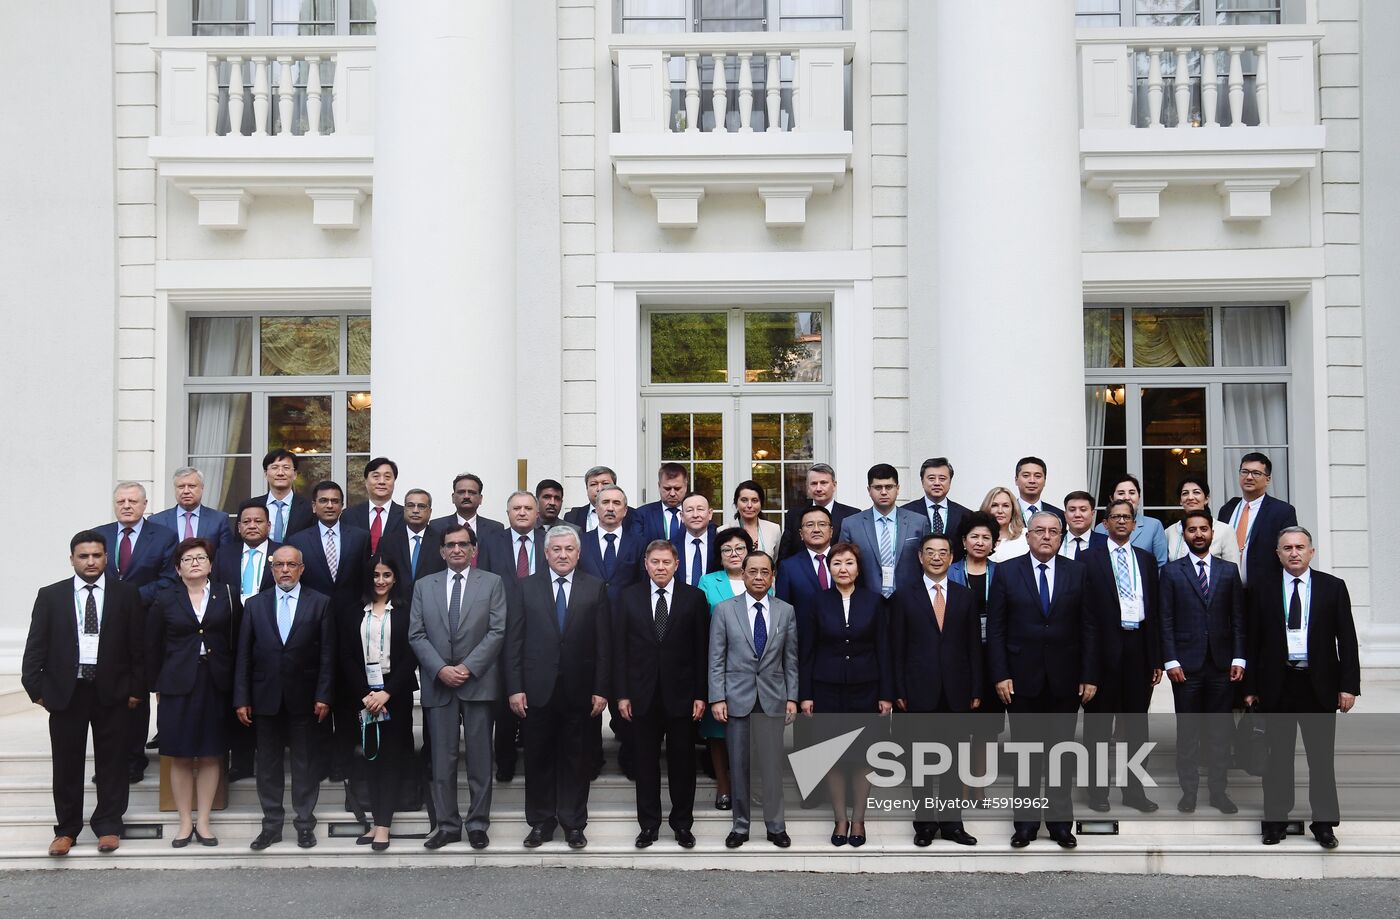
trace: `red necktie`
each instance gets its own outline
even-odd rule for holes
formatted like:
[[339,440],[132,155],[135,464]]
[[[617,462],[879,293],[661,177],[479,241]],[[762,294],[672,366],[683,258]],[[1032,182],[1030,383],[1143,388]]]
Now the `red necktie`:
[[382,533],[383,520],[382,519],[383,509],[379,507],[373,508],[375,516],[370,529],[370,542],[371,554],[376,552]]
[[529,576],[529,563],[526,545],[527,535],[518,535],[519,547],[516,570],[516,577],[522,579]]
[[817,578],[819,585],[823,590],[828,589],[830,585],[827,572],[827,568],[825,563],[826,555],[823,553],[815,556],[817,561]]
[[131,527],[125,527],[122,531],[123,535],[119,545],[118,566],[118,576],[125,575],[131,560],[133,545],[132,547],[131,535],[133,531]]

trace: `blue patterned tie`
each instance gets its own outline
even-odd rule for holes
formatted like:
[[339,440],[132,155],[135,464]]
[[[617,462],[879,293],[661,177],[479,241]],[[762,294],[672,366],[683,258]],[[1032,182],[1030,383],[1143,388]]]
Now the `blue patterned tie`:
[[880,561],[883,566],[893,566],[894,562],[893,536],[891,530],[889,517],[880,517],[881,527],[879,538]]
[[703,566],[701,548],[701,540],[698,538],[693,538],[693,553],[691,563],[691,568],[689,582],[692,586],[695,586],[703,573]]
[[453,587],[448,606],[448,621],[450,634],[455,635],[460,625],[460,617],[463,583],[463,575],[459,572],[453,575]]
[[273,541],[280,543],[285,542],[285,521],[284,512],[285,502],[280,500],[273,503],[277,509],[274,522],[273,537]]
[[241,589],[244,596],[251,595],[256,591],[256,574],[258,566],[258,558],[259,554],[256,549],[247,549]]
[[1122,599],[1131,599],[1134,594],[1127,559],[1127,551],[1125,547],[1118,547],[1114,550],[1115,562],[1115,576],[1118,594]]
[[668,530],[667,539],[674,542],[680,535],[679,508],[671,508],[667,510],[671,515]]
[[613,533],[607,533],[603,536],[607,544],[602,560],[605,579],[611,580],[615,570],[617,555],[616,542],[617,538],[617,534]]
[[562,576],[556,579],[557,590],[555,600],[557,620],[560,632],[564,632],[567,609],[567,600],[564,588],[566,581]]
[[755,656],[761,658],[765,649],[767,640],[767,631],[762,602],[756,602],[754,606],[756,614],[753,631]]
[[290,594],[286,592],[280,592],[281,605],[278,614],[278,627],[281,640],[285,644],[291,630],[293,622],[293,615],[289,603]]
[[420,554],[422,537],[421,535],[416,535],[412,538],[414,543],[411,558],[411,577],[416,578],[416,571],[418,566]]
[[1039,570],[1039,592],[1043,615],[1048,618],[1050,614],[1051,602],[1050,591],[1047,578],[1047,564],[1041,562],[1038,566]]
[[1206,562],[1203,560],[1198,560],[1197,564],[1198,568],[1198,580],[1202,593],[1208,601],[1210,592],[1209,579],[1206,567]]

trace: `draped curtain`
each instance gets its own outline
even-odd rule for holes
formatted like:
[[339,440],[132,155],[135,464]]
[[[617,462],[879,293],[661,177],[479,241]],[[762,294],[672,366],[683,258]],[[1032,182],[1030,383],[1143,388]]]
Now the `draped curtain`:
[[[1084,334],[1085,340],[1085,366],[1091,368],[1122,367],[1124,363],[1124,346],[1121,313],[1115,310],[1103,309],[1085,310]],[[1086,413],[1088,481],[1091,491],[1096,495],[1101,493],[1101,480],[1104,454],[1100,448],[1104,445],[1107,400],[1113,387],[1101,385],[1085,386],[1085,409]]]
[[[1275,467],[1270,492],[1286,500],[1288,491],[1287,452],[1279,448],[1288,443],[1287,388],[1283,382],[1271,383],[1228,383],[1224,385],[1224,440],[1227,463],[1235,464],[1244,453],[1257,449],[1270,455]],[[1226,366],[1280,367],[1286,364],[1285,324],[1280,310],[1270,307],[1225,309],[1222,324],[1222,359]],[[1234,476],[1226,475],[1227,482],[1234,483]],[[1237,492],[1237,485],[1231,484],[1232,492]]]
[[[189,455],[197,458],[205,479],[204,504],[220,508],[234,473],[235,460],[231,457],[217,455],[237,453],[248,412],[248,393],[202,393],[191,395]],[[251,371],[252,351],[252,335],[238,334],[235,324],[248,320],[228,319],[190,323],[190,371],[193,376],[227,377],[247,374]]]

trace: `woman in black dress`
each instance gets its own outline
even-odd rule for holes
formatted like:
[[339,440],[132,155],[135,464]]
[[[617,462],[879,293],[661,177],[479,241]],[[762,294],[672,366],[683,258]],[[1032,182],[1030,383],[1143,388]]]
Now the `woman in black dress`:
[[[863,725],[867,718],[856,719],[844,729],[837,714],[886,715],[892,710],[893,688],[886,607],[877,593],[858,587],[860,550],[851,543],[839,542],[828,550],[828,565],[834,588],[817,593],[809,608],[796,610],[799,633],[799,682],[800,708],[803,714],[824,716],[819,734],[828,738]],[[830,841],[836,846],[860,847],[866,842],[864,820],[870,787],[863,764],[840,761],[826,777],[836,823]]]
[[[986,625],[988,597],[998,564],[990,558],[998,542],[999,525],[992,515],[978,511],[965,516],[958,532],[966,555],[949,568],[948,579],[969,588],[973,592],[975,608],[979,617],[983,650],[983,672],[989,675],[981,693],[981,706],[972,719],[972,773],[978,775],[985,774],[987,745],[1003,732],[1005,724],[1005,709],[990,680],[990,672],[986,665]],[[967,789],[965,797],[972,798],[971,789]]]
[[171,790],[179,815],[179,827],[171,846],[182,849],[195,839],[205,846],[217,845],[209,820],[229,745],[227,728],[233,663],[233,613],[229,586],[211,582],[213,546],[203,538],[188,538],[179,543],[172,558],[181,582],[160,593],[147,614],[148,656],[154,677],[151,687],[158,699],[157,720],[161,755],[171,757]]

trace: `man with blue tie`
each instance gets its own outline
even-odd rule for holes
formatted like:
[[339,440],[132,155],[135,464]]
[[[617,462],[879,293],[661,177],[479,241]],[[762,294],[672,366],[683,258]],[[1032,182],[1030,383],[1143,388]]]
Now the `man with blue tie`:
[[840,541],[855,543],[861,551],[861,557],[873,562],[859,566],[861,585],[888,598],[899,584],[919,578],[922,569],[918,557],[918,544],[929,531],[929,519],[922,514],[897,507],[899,489],[898,472],[892,465],[881,463],[870,468],[867,473],[868,491],[872,501],[872,507],[844,520],[841,526]]
[[184,466],[175,471],[172,479],[177,505],[150,516],[151,521],[162,525],[175,532],[179,539],[198,537],[209,541],[214,550],[216,564],[219,552],[226,546],[232,546],[236,541],[226,513],[202,504],[205,486],[203,473],[193,466]]
[[404,496],[402,525],[387,531],[380,544],[379,554],[395,560],[399,571],[404,572],[403,583],[396,585],[396,591],[406,600],[411,598],[414,581],[442,570],[446,566],[440,554],[441,540],[439,532],[430,526],[433,499],[426,490],[415,488],[408,491]]
[[1064,511],[1042,500],[1042,494],[1047,482],[1048,469],[1044,460],[1035,456],[1026,456],[1017,461],[1015,468],[1015,482],[1018,493],[1018,506],[1028,527],[1031,516],[1043,510],[1053,514],[1061,520],[1061,529],[1064,530]]
[[286,544],[290,536],[313,525],[314,518],[309,501],[293,492],[299,461],[297,455],[288,450],[279,448],[268,452],[263,459],[263,467],[268,491],[254,499],[261,501],[268,507],[270,526],[270,538],[275,542]]
[[686,467],[678,463],[669,462],[661,465],[658,471],[658,500],[642,505],[637,510],[644,546],[654,539],[666,539],[679,546],[680,536],[684,527],[681,517],[681,504],[689,489],[689,475]]
[[1066,495],[1064,499],[1064,511],[1066,532],[1059,551],[1060,556],[1076,560],[1080,560],[1093,541],[1093,530],[1095,519],[1095,499],[1088,491],[1076,490]]
[[714,544],[716,529],[712,521],[713,517],[708,498],[698,493],[691,493],[682,501],[682,518],[684,530],[680,538],[679,569],[676,576],[679,581],[692,587],[697,585],[702,576],[718,569],[718,561]]

